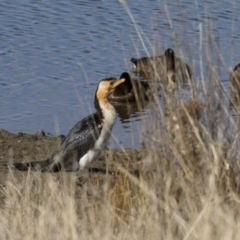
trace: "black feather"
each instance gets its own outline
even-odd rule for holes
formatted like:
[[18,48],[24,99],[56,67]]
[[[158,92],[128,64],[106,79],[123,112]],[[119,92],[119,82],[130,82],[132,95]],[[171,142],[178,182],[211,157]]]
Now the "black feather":
[[[101,132],[102,127],[101,123],[101,119],[98,113],[95,113],[91,115],[84,118],[83,120],[78,122],[69,132],[61,144],[57,152],[54,153],[51,158],[44,161],[31,162],[23,163],[13,163],[13,166],[17,169],[21,171],[26,171],[30,169],[34,171],[41,171],[43,172],[48,171],[55,172],[59,171],[63,169],[71,171],[75,171],[79,169],[72,168],[73,162],[76,161],[78,162],[81,157],[90,149],[92,148],[96,140],[99,136]],[[55,160],[58,159],[58,161]]]
[[95,113],[91,115],[86,117],[82,120],[77,123],[70,131],[63,141],[61,145],[61,150],[66,154],[70,151],[77,149],[79,155],[77,156],[80,158],[91,148],[92,148],[96,140],[99,136],[101,132],[102,127],[101,122],[101,118],[98,113]]

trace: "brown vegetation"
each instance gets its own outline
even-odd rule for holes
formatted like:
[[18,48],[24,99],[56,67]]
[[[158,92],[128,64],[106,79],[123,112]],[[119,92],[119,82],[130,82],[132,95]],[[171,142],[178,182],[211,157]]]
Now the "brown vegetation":
[[[125,239],[182,239],[200,240],[215,239],[220,240],[239,239],[240,233],[240,197],[239,126],[238,121],[231,116],[229,109],[228,98],[215,71],[209,59],[209,78],[201,81],[193,79],[189,86],[189,98],[186,102],[176,90],[169,95],[162,92],[163,104],[155,103],[147,122],[143,122],[142,149],[130,149],[108,150],[86,171],[74,173],[58,172],[59,173],[20,172],[4,166],[0,167],[0,239]],[[0,162],[34,161],[47,158],[57,147],[60,143],[60,138],[52,138],[42,134],[30,135],[20,134],[16,135],[0,130]]]

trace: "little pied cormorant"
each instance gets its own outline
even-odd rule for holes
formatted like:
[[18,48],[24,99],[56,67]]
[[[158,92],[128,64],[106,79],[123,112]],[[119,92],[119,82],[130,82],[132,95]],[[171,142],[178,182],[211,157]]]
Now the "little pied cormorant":
[[21,171],[25,171],[29,169],[43,171],[51,171],[55,172],[60,170],[71,171],[76,171],[84,169],[84,168],[95,160],[105,148],[111,133],[112,128],[115,123],[117,116],[115,109],[112,104],[107,99],[117,86],[125,81],[123,78],[118,80],[114,78],[109,78],[100,81],[95,94],[95,105],[97,112],[86,117],[75,125],[69,132],[61,144],[58,150],[48,159],[44,161],[21,163],[13,163],[14,167]]

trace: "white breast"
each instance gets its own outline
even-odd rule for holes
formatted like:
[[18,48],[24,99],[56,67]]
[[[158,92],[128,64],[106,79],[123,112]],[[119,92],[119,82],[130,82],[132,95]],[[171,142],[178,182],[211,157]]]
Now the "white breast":
[[102,150],[104,150],[110,137],[111,131],[113,126],[116,121],[117,114],[114,108],[110,108],[112,109],[104,109],[103,112],[104,120],[103,118],[102,129],[100,135],[96,141],[94,145],[84,156],[79,159],[80,169],[81,170],[94,161],[100,155]]

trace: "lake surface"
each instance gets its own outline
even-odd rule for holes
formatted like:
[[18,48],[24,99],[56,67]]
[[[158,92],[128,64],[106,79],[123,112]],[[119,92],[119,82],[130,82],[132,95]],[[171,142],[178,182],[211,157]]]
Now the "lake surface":
[[[239,62],[240,34],[238,24],[240,20],[240,2],[234,1],[191,1],[185,0],[179,1],[127,1],[126,5],[116,1],[37,1],[24,0],[20,1],[0,1],[0,127],[14,133],[22,132],[29,133],[35,133],[42,130],[54,136],[58,134],[66,134],[73,125],[87,115],[95,111],[93,103],[94,94],[99,80],[110,76],[119,77],[123,71],[130,71],[133,66],[130,61],[131,57],[162,54],[167,47],[176,48],[174,36],[177,36],[181,56],[189,63],[197,79],[201,77],[200,73],[201,69],[200,61],[204,56],[205,47],[209,44],[208,36],[212,36],[212,46],[209,50],[216,64],[216,69],[226,87],[229,87],[228,80],[229,70]],[[141,140],[142,118],[147,119],[148,110],[145,112],[135,112],[127,119],[119,119],[114,127],[111,146],[118,147],[137,147]]]

